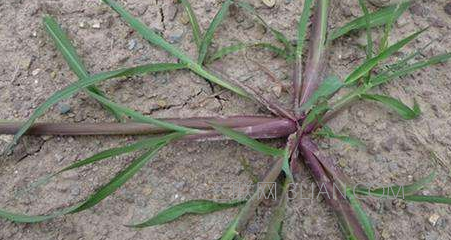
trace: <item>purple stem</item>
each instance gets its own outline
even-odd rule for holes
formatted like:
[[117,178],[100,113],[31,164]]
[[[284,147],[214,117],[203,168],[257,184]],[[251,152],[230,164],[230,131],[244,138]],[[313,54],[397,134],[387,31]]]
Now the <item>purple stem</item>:
[[[328,193],[334,193],[334,179],[339,180],[338,187],[346,180],[340,178],[344,176],[339,169],[335,167],[329,158],[324,158],[324,156],[319,153],[317,145],[306,135],[302,139],[299,147],[302,155],[307,166],[310,170],[319,188],[320,188],[324,185]],[[333,209],[340,221],[342,227],[345,234],[351,234],[360,240],[364,240],[368,239],[354,211],[347,200],[348,199],[344,199],[338,192],[338,196],[335,200],[333,197],[324,196],[325,200]]]
[[[318,87],[322,80],[322,77],[326,68],[325,36],[326,31],[327,27],[327,18],[328,0],[317,0],[315,11],[313,18],[313,23],[312,36],[309,45],[309,49],[310,49],[307,61],[306,63],[304,79],[302,83],[300,101],[299,106],[306,102],[310,98],[312,94]],[[294,80],[295,88],[299,84],[295,78]],[[298,77],[302,73],[298,73],[293,77]],[[301,71],[298,67],[296,71]],[[296,64],[301,64],[300,62]]]
[[[296,132],[297,128],[296,124],[292,121],[288,119],[279,119],[275,118],[273,121],[269,121],[261,124],[254,125],[242,127],[234,128],[234,130],[239,131],[247,135],[252,138],[261,139],[271,139],[285,137],[289,136],[291,134]],[[215,131],[209,131],[209,132],[186,136],[185,139],[200,140],[223,140],[228,138],[219,133]]]
[[[129,122],[127,123],[35,123],[26,134],[29,135],[90,135],[133,135],[154,134],[170,132],[166,129],[148,124],[144,123]],[[280,118],[257,116],[232,116],[230,117],[200,117],[180,119],[174,118],[165,118],[161,120],[173,123],[182,126],[200,129],[213,129],[207,122],[212,121],[225,126],[233,128],[240,128],[250,126],[266,124],[269,128],[269,135],[274,134],[274,131],[279,130],[284,126],[291,127],[290,121]],[[0,134],[14,134],[19,130],[23,123],[21,122],[12,122],[10,123],[0,123]],[[263,135],[265,129],[259,127],[260,135]]]

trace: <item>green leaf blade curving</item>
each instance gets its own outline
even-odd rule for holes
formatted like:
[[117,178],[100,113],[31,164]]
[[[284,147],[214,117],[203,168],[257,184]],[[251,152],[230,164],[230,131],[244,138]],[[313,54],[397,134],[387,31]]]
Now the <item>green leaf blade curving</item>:
[[189,214],[197,214],[199,215],[211,213],[239,206],[246,202],[242,201],[237,201],[228,203],[224,203],[216,202],[208,200],[191,200],[175,205],[163,210],[153,217],[141,223],[136,224],[126,225],[128,227],[137,228],[141,228],[165,224],[174,221],[183,216]]

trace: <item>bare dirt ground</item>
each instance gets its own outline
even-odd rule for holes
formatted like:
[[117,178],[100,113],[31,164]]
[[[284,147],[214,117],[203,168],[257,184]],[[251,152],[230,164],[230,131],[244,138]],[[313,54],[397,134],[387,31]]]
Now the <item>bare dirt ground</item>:
[[[212,183],[228,181],[248,182],[252,179],[239,163],[238,159],[247,159],[260,177],[273,160],[255,153],[235,143],[226,141],[209,143],[178,143],[164,149],[155,160],[117,192],[92,209],[39,224],[17,224],[0,220],[0,239],[217,239],[238,210],[234,209],[203,216],[188,216],[179,221],[138,231],[122,226],[154,214],[166,206],[186,200],[211,197]],[[44,1],[9,0],[0,2],[0,119],[23,120],[30,116],[34,109],[54,92],[76,79],[42,27],[41,18],[46,13],[53,15],[69,34],[91,73],[146,63],[174,61],[168,54],[151,46],[130,29],[112,10],[98,1]],[[403,122],[397,115],[375,103],[361,102],[340,113],[330,124],[336,132],[344,132],[363,140],[367,147],[363,149],[350,148],[338,141],[323,141],[321,145],[355,181],[382,185],[411,183],[437,168],[438,177],[423,194],[451,195],[450,175],[451,157],[451,62],[430,67],[381,88],[381,92],[388,93],[410,104],[415,96],[423,111],[421,118]],[[81,200],[126,165],[133,157],[117,158],[92,167],[66,173],[44,186],[29,192],[22,191],[28,184],[73,162],[105,149],[133,141],[134,137],[25,137],[12,157],[0,160],[0,207],[32,214],[45,213]],[[224,92],[214,99],[212,89],[204,80],[185,70],[174,73],[164,73],[107,82],[101,86],[116,101],[153,116],[166,117],[213,116],[239,114],[266,114],[262,107]],[[367,200],[366,204],[380,239],[451,239],[451,206]],[[429,26],[429,30],[402,52],[400,56],[433,41],[424,55],[428,57],[451,49],[451,17],[444,9],[448,1],[418,1],[397,21],[391,43],[416,30]],[[121,2],[136,16],[194,57],[195,49],[189,24],[185,20],[182,8],[171,1],[148,1],[129,0]],[[308,201],[297,199],[290,203],[284,227],[287,239],[342,239],[331,211],[322,200]],[[98,122],[113,121],[96,102],[82,92],[53,108],[39,121],[70,122]],[[242,12],[232,8],[231,15],[221,26],[215,40],[216,47],[238,42],[275,41],[262,27]],[[357,33],[340,39],[333,44],[330,63],[333,73],[343,77],[364,58],[364,33]],[[300,1],[278,0],[275,8],[266,8],[260,1],[252,0],[269,24],[295,39],[295,25],[302,8]],[[226,57],[212,66],[233,78],[251,81],[265,91],[274,91],[270,81],[253,63],[245,61],[243,52]],[[247,55],[271,69],[289,87],[292,72],[290,64],[263,51],[250,51]],[[361,14],[356,0],[332,1],[331,27],[335,28]],[[220,1],[191,1],[203,29],[207,27],[220,5]],[[257,212],[258,217],[249,224],[245,239],[261,239],[269,209],[266,205]],[[306,185],[313,181],[304,169],[299,176]],[[3,135],[0,140],[0,147],[4,148],[10,137]],[[437,165],[430,152],[442,160],[443,165]],[[282,92],[280,98],[288,103],[288,92]],[[429,220],[434,214],[440,216],[435,224]],[[214,92],[222,91],[215,86]]]

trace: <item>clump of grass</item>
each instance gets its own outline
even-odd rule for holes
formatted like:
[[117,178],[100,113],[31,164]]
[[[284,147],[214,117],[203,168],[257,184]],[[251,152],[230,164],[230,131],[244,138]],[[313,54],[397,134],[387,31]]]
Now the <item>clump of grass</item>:
[[[404,119],[414,119],[422,113],[416,100],[413,107],[409,107],[399,100],[389,96],[375,94],[370,91],[381,85],[430,65],[444,62],[451,57],[449,52],[427,59],[410,63],[421,51],[416,51],[386,68],[380,64],[428,29],[420,30],[388,47],[388,39],[394,22],[410,6],[408,1],[370,13],[363,0],[358,0],[364,15],[339,28],[327,36],[329,0],[306,0],[298,25],[298,38],[296,44],[292,44],[281,32],[269,26],[253,7],[245,2],[226,0],[203,35],[188,0],[180,0],[187,12],[192,26],[194,41],[199,53],[196,60],[171,44],[133,16],[114,0],[102,0],[150,43],[165,50],[178,59],[179,63],[154,63],[90,75],[66,35],[51,16],[45,16],[43,21],[45,28],[79,80],[55,93],[36,109],[30,118],[24,123],[0,123],[0,133],[16,134],[6,153],[10,152],[24,134],[88,135],[103,134],[142,134],[165,133],[158,137],[150,137],[132,144],[103,151],[88,158],[77,161],[50,176],[47,180],[61,173],[82,167],[120,155],[138,151],[143,153],[124,169],[82,202],[47,215],[32,216],[0,210],[0,217],[18,223],[34,223],[86,210],[94,206],[113,193],[131,178],[163,148],[175,141],[198,139],[231,139],[254,150],[275,158],[262,182],[280,181],[282,186],[282,196],[271,215],[265,239],[281,239],[283,222],[287,205],[290,184],[295,182],[293,175],[299,162],[303,162],[309,169],[316,183],[332,193],[336,184],[345,197],[340,199],[324,198],[335,214],[346,239],[376,239],[376,234],[363,206],[355,194],[383,197],[385,189],[352,189],[350,180],[331,159],[321,153],[312,137],[316,136],[340,139],[354,146],[362,145],[360,141],[345,135],[335,134],[326,124],[340,109],[357,100],[369,100],[378,102],[396,112]],[[111,101],[108,97],[95,86],[110,79],[166,71],[174,71],[185,69],[193,72],[205,79],[245,98],[259,102],[274,114],[270,117],[252,116],[231,116],[223,118],[156,119]],[[235,52],[249,47],[266,49],[275,52],[287,61],[294,61],[293,84],[293,107],[287,110],[278,102],[268,100],[243,83],[224,78],[208,70],[208,64]],[[170,207],[140,223],[128,225],[128,227],[142,228],[171,222],[186,214],[205,214],[233,207],[240,207],[239,213],[225,229],[221,239],[226,240],[238,239],[262,200],[256,190],[248,200],[223,203],[206,200],[190,200]],[[236,4],[265,26],[284,48],[267,43],[241,43],[225,47],[213,53],[210,48],[215,32],[223,20],[232,4]],[[120,121],[132,120],[124,123],[70,124],[35,123],[52,105],[80,91],[85,91],[100,103]],[[327,65],[327,50],[332,41],[351,32],[365,30],[367,35],[366,60],[343,80],[335,76],[322,76]],[[405,201],[451,204],[451,198],[415,194],[434,178],[435,173],[411,185],[404,186]],[[287,139],[285,147],[280,149],[261,143],[257,139],[282,137]],[[373,40],[372,29],[384,25],[384,33],[376,52]],[[308,55],[304,57],[308,23],[311,15],[313,15]],[[348,91],[344,96],[335,101],[330,100],[339,91]],[[390,188],[396,191],[400,186]]]

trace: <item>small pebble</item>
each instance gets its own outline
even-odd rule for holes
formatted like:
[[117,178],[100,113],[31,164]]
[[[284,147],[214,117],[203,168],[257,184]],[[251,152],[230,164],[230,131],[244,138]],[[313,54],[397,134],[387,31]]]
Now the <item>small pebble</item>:
[[262,0],[262,1],[266,6],[271,8],[272,6],[273,8],[276,2],[275,0]]
[[430,216],[428,220],[429,220],[429,221],[432,226],[436,226],[437,223],[440,218],[440,216],[438,214],[434,213],[434,214]]
[[14,135],[0,135],[0,140],[6,142],[11,142],[13,139]]
[[182,190],[184,188],[185,184],[185,182],[176,182],[175,184],[174,182],[174,187],[178,190]]
[[35,76],[39,74],[41,70],[38,68],[32,71],[32,75]]
[[410,8],[411,13],[418,16],[425,17],[429,14],[429,9],[427,8],[422,4],[415,2],[414,2]]
[[134,50],[136,47],[138,43],[136,39],[131,39],[128,44],[128,49],[130,50]]
[[370,3],[374,5],[379,7],[383,7],[388,5],[392,2],[389,0],[369,0]]
[[183,30],[181,29],[177,29],[179,30],[176,30],[169,35],[169,42],[172,43],[179,43],[181,40],[184,34]]
[[240,24],[244,30],[247,30],[252,28],[256,25],[255,24],[253,21],[247,20],[249,21],[244,21]]
[[81,21],[80,23],[79,21],[79,28],[83,28],[82,29],[86,28],[86,22],[85,21]]
[[273,87],[272,88],[272,92],[278,97],[276,98],[280,98],[282,93],[282,87],[281,85],[277,85]]
[[187,12],[183,12],[178,20],[178,21],[184,25],[187,25],[189,22],[189,16],[185,13]]
[[59,105],[58,103],[58,107],[60,114],[66,114],[70,112],[71,110],[71,109],[70,105],[64,103],[60,103]]
[[166,101],[162,100],[158,100],[157,103],[158,106],[163,108],[164,107],[167,105]]
[[175,6],[171,4],[172,5],[169,5],[167,14],[166,15],[170,21],[173,21],[175,19],[178,12],[178,8]]
[[444,8],[445,13],[448,13],[446,14],[451,15],[451,2],[450,2],[446,4]]
[[79,187],[74,187],[76,188],[72,188],[70,192],[70,193],[72,196],[76,196],[80,195],[80,193],[81,191]]
[[101,27],[100,22],[99,20],[95,20],[94,22],[93,20],[92,27],[94,29],[100,29],[100,25]]
[[26,57],[25,59],[21,59],[19,63],[19,66],[24,69],[28,70],[30,67],[33,60],[33,58],[31,57]]
[[291,3],[293,1],[291,0],[286,0],[283,2],[287,5]]
[[40,139],[44,139],[42,140],[46,141],[50,140],[53,136],[49,135],[44,135],[40,137],[42,138]]
[[439,235],[435,232],[428,232],[425,236],[425,238],[423,239],[428,240],[437,240],[439,239]]

